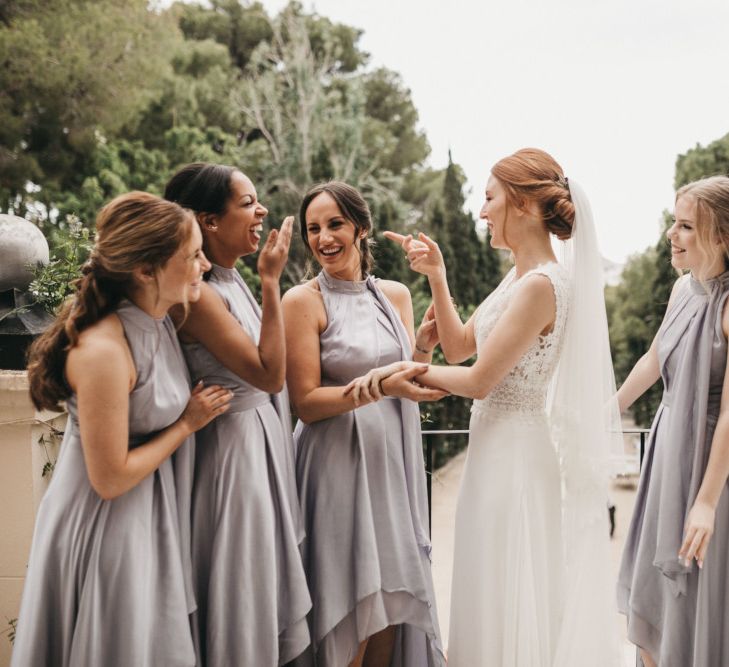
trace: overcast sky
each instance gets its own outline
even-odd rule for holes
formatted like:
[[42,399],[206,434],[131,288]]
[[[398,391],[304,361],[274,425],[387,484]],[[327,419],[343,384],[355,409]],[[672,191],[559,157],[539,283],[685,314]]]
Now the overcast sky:
[[[617,262],[657,241],[661,211],[672,206],[675,157],[698,143],[705,144],[729,132],[729,1],[725,0],[549,0],[503,0],[499,2],[470,0],[304,0],[305,8],[365,31],[360,45],[371,54],[371,66],[383,65],[400,73],[410,90],[432,149],[431,166],[445,167],[448,147],[469,178],[468,207],[477,214],[491,164],[520,147],[533,146],[547,150],[562,164],[568,177],[580,181],[592,200],[603,255]],[[287,3],[283,0],[262,0],[272,15]]]

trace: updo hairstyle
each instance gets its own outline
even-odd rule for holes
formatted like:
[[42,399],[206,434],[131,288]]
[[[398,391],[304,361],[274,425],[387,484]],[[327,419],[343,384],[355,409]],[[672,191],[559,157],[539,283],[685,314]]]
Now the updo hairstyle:
[[492,175],[500,182],[506,193],[507,204],[523,211],[530,201],[537,204],[548,231],[561,240],[566,240],[571,236],[575,217],[575,209],[570,196],[567,180],[560,165],[547,153],[539,149],[525,148],[497,162],[491,170]]
[[231,166],[199,162],[189,164],[179,169],[166,184],[163,198],[176,203],[197,213],[207,213],[217,215],[224,215],[232,195],[231,181],[233,173],[239,170]]

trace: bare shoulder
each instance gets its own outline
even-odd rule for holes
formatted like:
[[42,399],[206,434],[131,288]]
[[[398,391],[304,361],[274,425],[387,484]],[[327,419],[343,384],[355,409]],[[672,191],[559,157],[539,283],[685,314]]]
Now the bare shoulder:
[[327,318],[323,300],[316,278],[291,288],[282,296],[282,305],[285,318],[294,316],[302,321],[314,321],[321,332],[326,325]]
[[228,311],[223,299],[220,295],[209,283],[203,282],[201,287],[199,300],[189,304],[189,311],[188,318],[201,318],[206,319],[220,311],[222,309]]
[[554,289],[552,281],[547,275],[536,272],[525,277],[522,286],[517,292],[518,297],[520,297],[526,302],[540,302],[547,301],[553,303],[555,302]]
[[303,283],[294,286],[285,293],[282,298],[282,303],[287,304],[296,308],[305,308],[310,307],[314,304],[318,303],[322,303],[322,298],[317,279],[312,279]]
[[380,279],[377,283],[379,287],[392,303],[399,306],[407,306],[411,301],[411,295],[409,289],[402,283],[396,281]]
[[120,319],[113,313],[108,315],[82,332],[79,336],[77,344],[69,351],[66,370],[69,381],[72,387],[76,385],[79,378],[83,375],[89,375],[89,369],[102,369],[105,376],[122,373],[133,380],[135,373],[134,364]]
[[508,310],[525,322],[536,322],[546,325],[554,321],[556,310],[556,298],[553,284],[549,277],[538,272],[525,277],[509,304]]

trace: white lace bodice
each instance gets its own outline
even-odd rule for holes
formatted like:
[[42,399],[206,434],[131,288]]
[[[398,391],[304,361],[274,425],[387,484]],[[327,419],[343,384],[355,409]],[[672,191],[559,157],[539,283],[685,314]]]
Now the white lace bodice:
[[568,273],[559,263],[548,263],[529,271],[517,280],[514,268],[508,273],[499,285],[482,303],[476,311],[474,322],[474,332],[478,355],[482,353],[486,340],[516,292],[528,276],[538,274],[548,277],[553,286],[556,302],[556,315],[553,329],[547,335],[541,335],[500,383],[483,400],[475,399],[472,408],[474,412],[482,411],[532,414],[544,414],[548,387],[558,363],[569,307],[570,295]]

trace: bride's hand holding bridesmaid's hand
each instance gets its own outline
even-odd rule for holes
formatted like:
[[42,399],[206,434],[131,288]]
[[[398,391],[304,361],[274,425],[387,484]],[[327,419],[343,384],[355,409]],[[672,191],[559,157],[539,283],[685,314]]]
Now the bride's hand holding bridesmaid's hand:
[[233,395],[231,391],[217,385],[204,386],[202,381],[199,381],[192,390],[190,398],[180,419],[192,433],[202,428],[219,415],[227,411]]
[[429,365],[416,362],[400,362],[405,364],[405,368],[391,375],[380,383],[380,387],[384,395],[407,399],[419,402],[437,401],[448,395],[448,392],[435,388],[423,386],[417,383],[416,378],[428,370]]
[[446,270],[441,252],[437,243],[425,234],[421,232],[416,240],[410,235],[405,236],[391,231],[385,231],[384,236],[400,245],[407,254],[410,268],[431,278],[435,278],[445,276]]
[[344,397],[352,393],[354,401],[356,406],[376,401],[382,398],[382,393],[380,387],[380,383],[386,378],[396,372],[404,369],[406,362],[394,362],[386,366],[376,368],[371,370],[364,375],[356,378],[349,383],[344,389]]
[[352,392],[356,407],[378,400],[385,396],[404,398],[416,401],[434,401],[439,400],[449,394],[441,390],[419,385],[413,381],[415,377],[427,371],[428,364],[409,361],[401,361],[379,368],[374,369],[363,376],[356,378],[345,387],[344,392],[345,396]]
[[415,342],[416,350],[424,354],[431,353],[439,342],[439,337],[435,315],[434,303],[431,303],[424,315],[415,337]]
[[280,230],[274,229],[270,232],[265,243],[260,252],[257,264],[258,273],[262,280],[270,279],[276,282],[278,282],[288,259],[288,254],[291,241],[294,218],[293,216],[287,216],[282,223]]
[[689,565],[691,560],[695,557],[699,568],[702,568],[709,542],[714,532],[715,516],[715,508],[708,503],[697,499],[689,512],[686,522],[683,543],[679,552],[679,560],[683,559],[685,566]]

